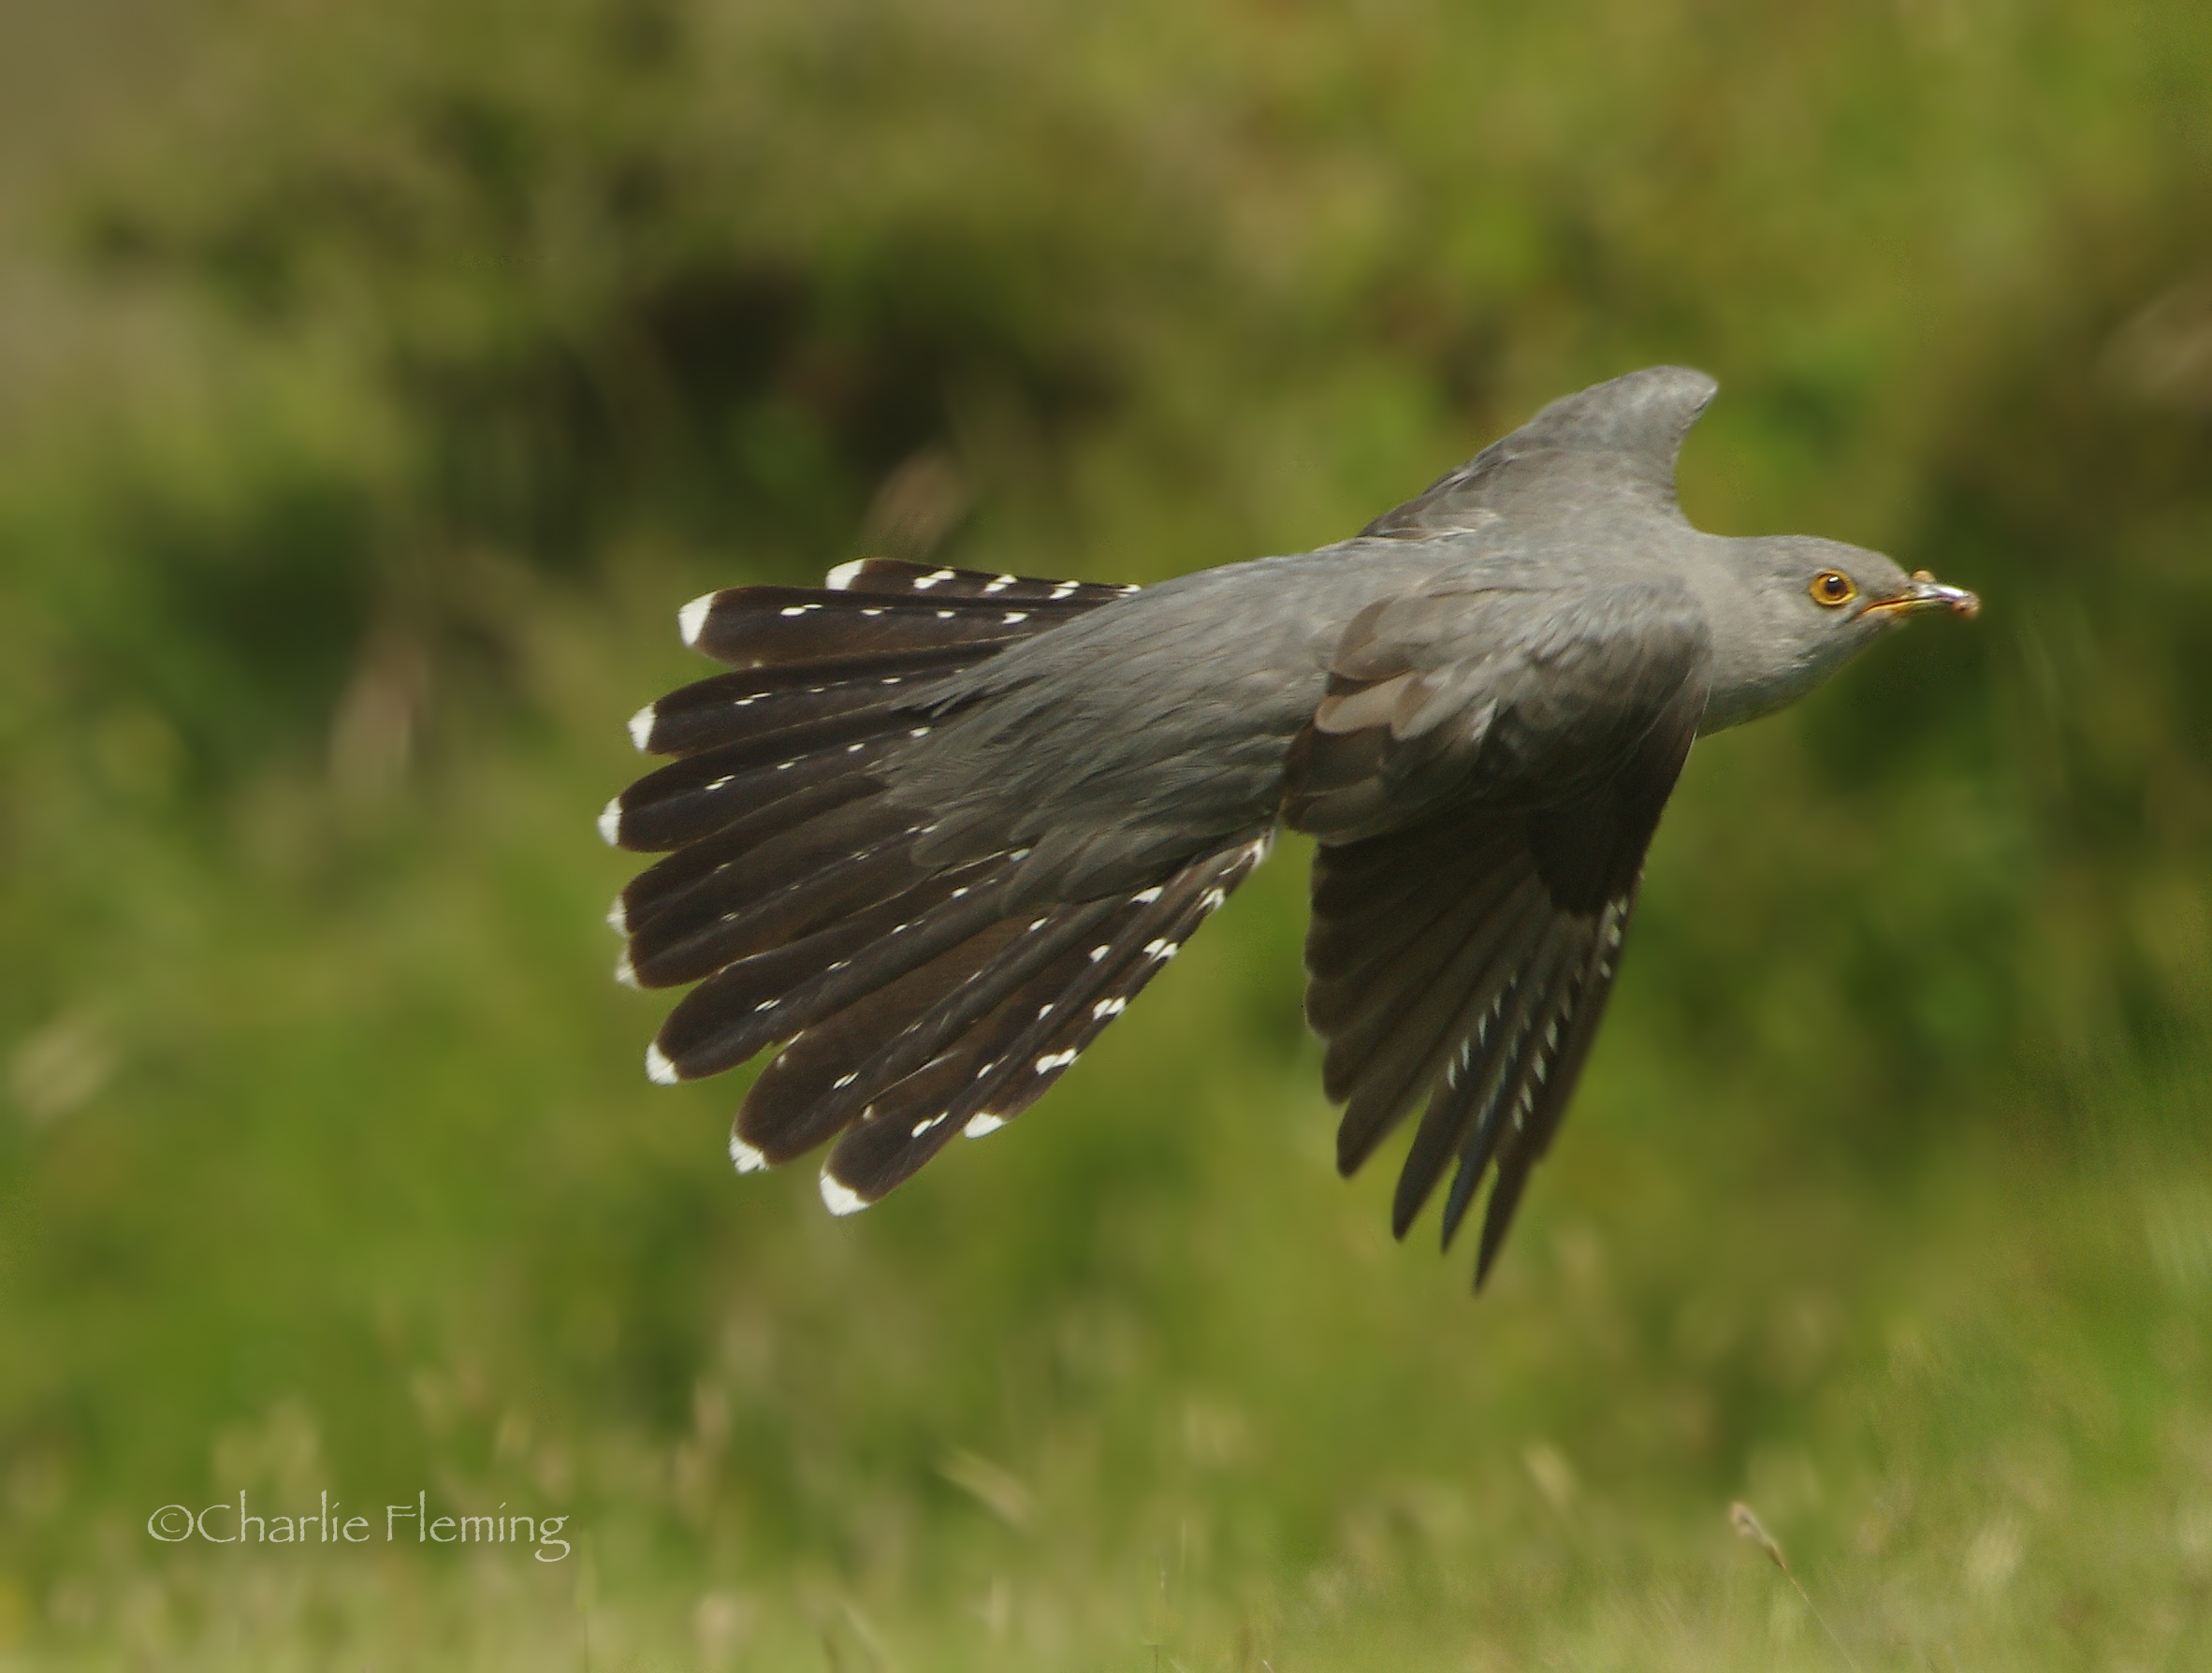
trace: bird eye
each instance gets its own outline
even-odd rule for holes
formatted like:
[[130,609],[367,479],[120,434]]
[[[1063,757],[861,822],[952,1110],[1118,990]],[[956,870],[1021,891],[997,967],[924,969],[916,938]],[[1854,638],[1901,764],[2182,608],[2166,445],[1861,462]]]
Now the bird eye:
[[1856,596],[1857,589],[1851,577],[1840,571],[1829,569],[1821,571],[1813,577],[1809,589],[1812,598],[1823,606],[1835,607],[1847,603]]

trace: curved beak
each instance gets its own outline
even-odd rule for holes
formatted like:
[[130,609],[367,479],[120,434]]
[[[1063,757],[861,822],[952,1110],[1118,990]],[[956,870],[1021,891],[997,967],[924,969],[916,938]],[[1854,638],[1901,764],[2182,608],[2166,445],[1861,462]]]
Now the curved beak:
[[1869,604],[1862,614],[1895,618],[1942,609],[1970,619],[1979,612],[1979,599],[1970,590],[1936,581],[1928,571],[1914,572],[1903,590],[1892,597]]

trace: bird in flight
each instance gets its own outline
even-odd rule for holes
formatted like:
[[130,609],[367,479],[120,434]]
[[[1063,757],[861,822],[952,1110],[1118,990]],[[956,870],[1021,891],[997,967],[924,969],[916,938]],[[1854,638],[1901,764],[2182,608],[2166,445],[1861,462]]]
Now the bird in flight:
[[1478,1287],[1569,1102],[1614,981],[1649,842],[1694,739],[1792,702],[1909,616],[1976,612],[1975,597],[1870,551],[1812,537],[1720,538],[1690,526],[1673,487],[1679,444],[1717,388],[1702,372],[1657,367],[1565,397],[1351,539],[1309,552],[1223,566],[1141,589],[872,559],[838,566],[821,590],[756,585],[708,593],[679,612],[684,643],[730,668],[646,706],[630,722],[638,748],[671,759],[607,804],[599,829],[618,848],[664,854],[621,892],[609,919],[627,942],[618,977],[642,988],[690,986],[646,1055],[648,1075],[666,1084],[719,1074],[773,1048],[735,1116],[729,1154],[748,1172],[828,1146],[820,1189],[839,1215],[879,1200],[957,1136],[982,1137],[1035,1103],[1264,857],[1282,825],[1315,837],[1305,1015],[1326,1043],[1324,1088],[1343,1108],[1336,1157],[1348,1175],[1418,1107],[1392,1207],[1401,1238],[1441,1184],[1447,1248],[1487,1177]]

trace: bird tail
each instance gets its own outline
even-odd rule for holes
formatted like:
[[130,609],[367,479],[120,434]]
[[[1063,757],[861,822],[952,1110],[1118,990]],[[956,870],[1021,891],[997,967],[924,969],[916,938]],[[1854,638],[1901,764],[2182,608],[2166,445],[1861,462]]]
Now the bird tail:
[[648,1073],[665,1083],[715,1075],[779,1043],[782,1047],[743,1100],[730,1154],[742,1171],[781,1163],[835,1138],[822,1175],[824,1200],[842,1213],[876,1200],[920,1167],[956,1131],[981,1137],[1036,1101],[1266,852],[1266,833],[1250,832],[1130,895],[1019,907],[1009,898],[1026,848],[923,859],[933,814],[891,795],[887,769],[900,749],[941,722],[945,678],[1135,589],[873,560],[834,570],[825,589],[749,587],[706,595],[680,614],[686,643],[734,667],[642,709],[630,727],[640,749],[676,758],[609,802],[600,830],[617,847],[666,854],[630,883],[609,915],[628,944],[618,976],[643,988],[698,983],[672,1011],[648,1054]]

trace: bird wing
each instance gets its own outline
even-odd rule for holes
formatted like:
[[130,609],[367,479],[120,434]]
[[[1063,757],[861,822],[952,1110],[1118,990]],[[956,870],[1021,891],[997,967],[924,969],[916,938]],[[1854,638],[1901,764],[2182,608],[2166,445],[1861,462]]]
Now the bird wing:
[[1456,1157],[1442,1224],[1448,1247],[1486,1171],[1495,1168],[1475,1277],[1480,1285],[1506,1231],[1529,1170],[1548,1147],[1596,1030],[1636,898],[1644,854],[1705,707],[1710,639],[1695,600],[1665,579],[1602,584],[1492,567],[1448,574],[1361,611],[1332,654],[1327,693],[1293,746],[1285,819],[1318,838],[1307,955],[1309,1020],[1326,1040],[1325,1088],[1346,1105],[1338,1139],[1339,1169],[1351,1173],[1424,1093],[1430,1098],[1398,1182],[1392,1229],[1402,1237]]

